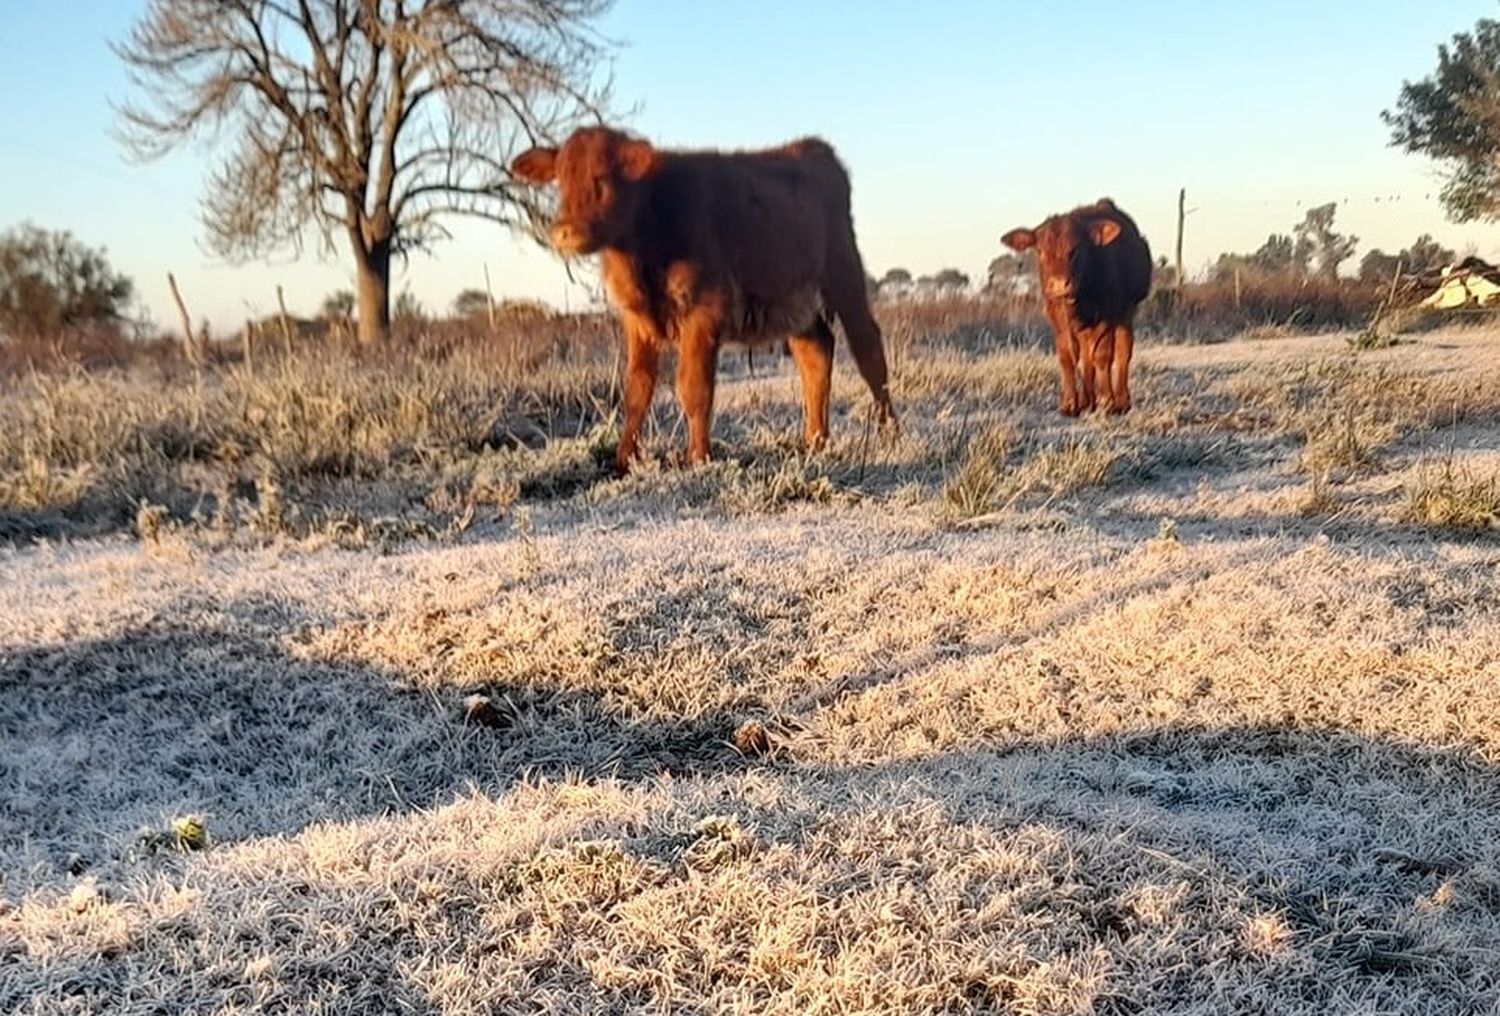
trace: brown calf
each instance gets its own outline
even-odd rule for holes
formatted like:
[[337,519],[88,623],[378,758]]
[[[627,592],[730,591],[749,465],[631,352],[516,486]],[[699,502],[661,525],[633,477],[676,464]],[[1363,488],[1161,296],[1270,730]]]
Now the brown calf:
[[1099,401],[1112,413],[1126,413],[1132,405],[1127,377],[1134,344],[1134,319],[1137,308],[1149,293],[1152,271],[1150,249],[1131,218],[1106,197],[1095,204],[1050,217],[1034,229],[1013,229],[1001,241],[1017,252],[1036,247],[1045,308],[1054,332],[1061,373],[1061,412],[1070,416],[1093,409]]
[[806,441],[814,449],[826,442],[834,339],[830,320],[840,320],[856,364],[872,393],[882,423],[894,423],[882,339],[867,299],[864,270],[851,222],[849,178],[830,146],[818,139],[803,139],[773,150],[745,153],[663,151],[614,129],[598,127],[577,130],[560,149],[536,147],[515,158],[511,171],[529,182],[559,184],[559,210],[551,229],[552,244],[565,255],[601,254],[604,279],[610,299],[622,315],[627,344],[623,427],[616,460],[622,473],[638,452],[640,428],[652,400],[662,350],[677,347],[677,392],[689,425],[689,461],[707,460],[717,357],[724,342],[763,343],[787,339],[802,379]]

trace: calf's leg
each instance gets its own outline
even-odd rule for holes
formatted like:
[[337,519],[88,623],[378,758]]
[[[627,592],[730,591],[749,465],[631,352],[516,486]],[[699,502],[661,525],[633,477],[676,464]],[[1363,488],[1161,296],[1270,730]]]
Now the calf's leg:
[[888,369],[881,332],[869,304],[862,261],[851,235],[839,241],[831,259],[831,264],[822,295],[828,308],[841,322],[854,360],[875,401],[878,421],[883,428],[898,429],[899,425],[888,392]]
[[1107,408],[1113,405],[1112,364],[1114,353],[1113,326],[1106,324],[1102,324],[1090,331],[1086,339],[1091,351],[1089,365],[1092,371],[1097,401],[1091,400],[1088,408],[1092,409],[1097,405],[1102,405]]
[[624,384],[624,420],[616,457],[616,470],[623,475],[639,452],[639,434],[653,397],[659,366],[658,348],[654,337],[645,329],[626,322],[626,362]]
[[1110,412],[1124,414],[1132,408],[1132,400],[1128,383],[1129,368],[1133,352],[1134,335],[1132,322],[1128,321],[1114,328],[1114,340],[1112,385],[1113,397],[1109,407]]
[[801,376],[805,421],[805,437],[808,449],[812,451],[820,450],[826,443],[829,430],[829,405],[834,346],[834,336],[821,316],[806,334],[789,337],[788,345]]
[[1071,322],[1066,312],[1047,303],[1047,314],[1054,331],[1055,345],[1059,363],[1061,391],[1060,412],[1066,416],[1077,416],[1080,410],[1080,397],[1078,389],[1078,341]]
[[707,461],[710,457],[711,418],[718,353],[718,343],[713,328],[701,319],[693,319],[681,332],[679,339],[677,378],[678,397],[688,424],[689,435],[688,462],[694,464]]

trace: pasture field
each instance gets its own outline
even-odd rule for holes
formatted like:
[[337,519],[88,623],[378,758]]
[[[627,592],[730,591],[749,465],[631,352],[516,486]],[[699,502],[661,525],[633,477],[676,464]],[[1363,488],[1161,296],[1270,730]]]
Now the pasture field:
[[[1354,352],[1343,335],[1266,337],[1206,346],[1140,343],[1129,417],[1061,419],[1049,354],[960,341],[892,342],[900,437],[888,441],[865,426],[868,394],[840,351],[830,450],[802,456],[796,371],[774,356],[726,363],[714,428],[720,460],[690,471],[651,462],[624,480],[610,475],[614,363],[581,355],[509,367],[466,353],[398,370],[310,358],[168,383],[146,371],[21,377],[0,394],[0,1013],[13,1013],[1369,1013],[1494,1013],[1500,978],[1500,332],[1434,331],[1390,348]],[[651,449],[659,456],[682,442],[675,402],[660,390]]]

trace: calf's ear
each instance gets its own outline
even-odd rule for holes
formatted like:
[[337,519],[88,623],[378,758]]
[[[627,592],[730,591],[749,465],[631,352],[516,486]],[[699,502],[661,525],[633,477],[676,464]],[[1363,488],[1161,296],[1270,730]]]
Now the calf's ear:
[[1089,234],[1092,241],[1096,246],[1107,246],[1119,237],[1122,228],[1115,220],[1108,218],[1092,219],[1089,224]]
[[1017,252],[1023,252],[1035,246],[1036,242],[1036,235],[1031,229],[1018,228],[1010,231],[1001,238],[1001,242],[1006,246]]
[[557,148],[535,147],[522,153],[513,160],[510,167],[512,172],[523,179],[535,183],[549,183],[556,179]]
[[625,178],[632,181],[639,181],[648,175],[656,166],[658,158],[657,152],[648,141],[637,139],[629,139],[620,144],[617,156],[621,171]]

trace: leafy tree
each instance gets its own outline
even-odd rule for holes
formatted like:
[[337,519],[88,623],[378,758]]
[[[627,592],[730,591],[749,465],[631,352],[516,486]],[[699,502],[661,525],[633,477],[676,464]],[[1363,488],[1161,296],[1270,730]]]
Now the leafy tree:
[[1352,255],[1357,245],[1357,238],[1336,233],[1334,226],[1337,204],[1331,202],[1310,209],[1291,235],[1274,233],[1252,254],[1221,254],[1214,266],[1213,274],[1218,280],[1232,278],[1236,272],[1262,278],[1281,275],[1302,276],[1315,271],[1326,278],[1335,278],[1339,266]]
[[475,288],[466,288],[457,294],[452,303],[452,312],[455,317],[464,318],[475,317],[487,314],[490,306],[490,298],[486,291]]
[[27,224],[0,235],[0,335],[35,337],[57,336],[84,326],[120,323],[135,288],[129,278],[113,270],[102,249],[89,248],[67,232],[49,231]]
[[958,269],[949,267],[939,271],[928,280],[933,287],[940,290],[952,290],[967,289],[970,284],[970,277]]
[[1428,234],[1422,234],[1412,245],[1400,253],[1404,266],[1404,271],[1414,274],[1426,274],[1435,273],[1458,260],[1457,252],[1453,249],[1444,247]]
[[1405,271],[1401,257],[1396,254],[1389,254],[1380,249],[1376,248],[1368,251],[1360,260],[1357,277],[1364,282],[1390,281],[1399,266]]
[[993,259],[987,267],[984,288],[986,292],[1007,295],[1030,291],[1036,285],[1037,271],[1035,248],[1021,253],[1005,252]]
[[331,250],[339,237],[348,243],[356,268],[360,340],[375,342],[389,335],[391,260],[443,237],[442,218],[456,214],[478,216],[520,229],[539,222],[538,189],[516,185],[506,166],[513,153],[537,137],[556,137],[598,110],[608,96],[597,71],[604,45],[590,27],[613,0],[152,0],[124,43],[116,47],[141,96],[122,110],[124,140],[141,157],[157,157],[199,138],[225,139],[232,147],[209,179],[201,207],[210,247],[225,258],[248,259],[284,249],[300,250],[310,227]]
[[1395,254],[1388,254],[1377,248],[1367,252],[1361,260],[1359,270],[1359,278],[1363,281],[1389,281],[1394,275],[1399,265],[1403,275],[1417,277],[1436,274],[1442,268],[1457,261],[1456,251],[1444,247],[1427,234],[1423,234],[1409,247]]
[[880,289],[897,289],[911,286],[914,280],[911,272],[906,269],[897,267],[888,270],[878,283]]
[[1338,234],[1334,228],[1337,206],[1334,201],[1308,210],[1304,219],[1294,230],[1294,257],[1298,265],[1329,280],[1336,279],[1339,266],[1354,254],[1359,238]]
[[1250,255],[1249,261],[1252,266],[1267,274],[1281,274],[1307,268],[1305,259],[1300,256],[1296,243],[1290,235],[1272,233],[1257,251]]
[[1249,254],[1221,254],[1214,266],[1213,275],[1220,280],[1233,278],[1236,272],[1258,278],[1305,274],[1310,251],[1299,248],[1292,235],[1272,233],[1257,250]]
[[1213,277],[1218,280],[1225,280],[1232,279],[1237,271],[1242,274],[1253,270],[1250,255],[1225,252],[1219,255],[1214,264],[1212,270]]
[[1420,81],[1403,83],[1395,109],[1383,111],[1382,118],[1392,131],[1392,144],[1409,152],[1428,156],[1443,165],[1449,175],[1441,197],[1449,213],[1459,221],[1500,219],[1500,22],[1480,19],[1472,32],[1455,34],[1449,46],[1439,45],[1436,72]]

